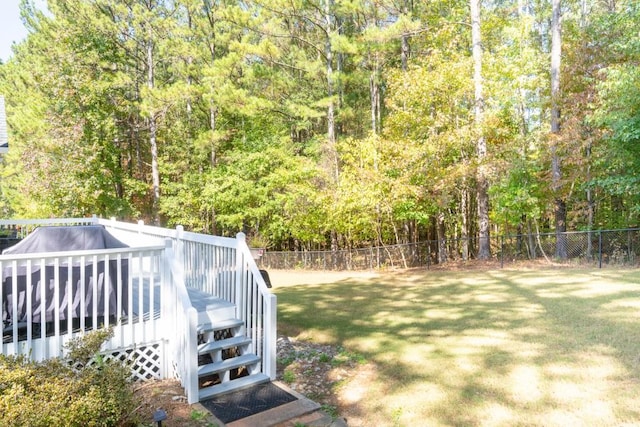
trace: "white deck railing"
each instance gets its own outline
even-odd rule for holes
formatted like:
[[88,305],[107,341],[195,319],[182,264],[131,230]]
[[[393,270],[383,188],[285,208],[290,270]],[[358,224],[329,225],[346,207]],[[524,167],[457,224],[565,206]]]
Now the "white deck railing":
[[[195,288],[236,304],[236,316],[245,322],[247,334],[253,341],[253,350],[261,359],[260,371],[274,379],[276,372],[276,296],[270,293],[254,261],[243,234],[228,238],[185,232],[181,227],[171,229],[94,218],[83,219],[21,220],[0,220],[0,230],[7,229],[22,237],[38,225],[103,225],[110,233],[131,247],[125,249],[0,256],[0,269],[3,273],[3,288],[7,287],[0,297],[0,305],[5,307],[6,329],[2,346],[2,354],[25,354],[37,360],[62,355],[64,345],[71,337],[84,333],[94,325],[114,327],[114,337],[105,345],[105,351],[160,341],[166,346],[161,371],[163,377],[178,376],[186,390],[189,403],[198,401],[196,312],[189,299],[186,287]],[[46,287],[37,283],[50,283],[53,299],[46,297]],[[129,273],[124,278],[125,263]],[[82,302],[88,300],[99,303],[89,304]],[[46,306],[45,300],[55,302]],[[80,291],[73,293],[76,285]]]
[[106,350],[121,348],[136,342],[146,343],[161,339],[157,319],[161,318],[159,304],[164,278],[160,271],[154,270],[153,266],[161,265],[165,249],[165,246],[31,254],[0,255],[0,271],[2,275],[2,290],[0,294],[3,322],[2,354],[22,354],[36,360],[62,356],[64,352],[64,344],[73,337],[93,329],[112,326],[114,330],[114,336],[105,346]]

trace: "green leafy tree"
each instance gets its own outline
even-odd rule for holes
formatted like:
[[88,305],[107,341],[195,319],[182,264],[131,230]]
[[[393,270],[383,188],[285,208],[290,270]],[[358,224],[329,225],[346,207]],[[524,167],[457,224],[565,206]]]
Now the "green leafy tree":
[[640,140],[640,74],[634,64],[638,61],[640,38],[634,29],[640,22],[640,10],[635,3],[623,3],[614,11],[610,11],[599,24],[599,28],[609,28],[613,20],[616,24],[616,41],[608,47],[615,52],[615,62],[610,63],[603,71],[604,80],[598,84],[599,108],[593,114],[592,121],[603,133],[602,145],[594,148],[596,166],[601,172],[591,180],[591,184],[609,196],[608,204],[609,218],[601,218],[602,222],[611,222],[615,225],[637,224],[640,211],[640,201],[638,197],[640,185],[640,153],[638,149]]
[[[77,12],[69,2],[59,9],[56,3],[50,3],[52,18],[32,9],[22,8],[33,31],[26,42],[18,47],[14,59],[4,67],[4,85],[9,107],[9,123],[13,132],[12,149],[6,164],[4,184],[6,191],[16,194],[23,191],[24,197],[14,199],[14,210],[22,216],[85,215],[92,213],[125,215],[132,211],[123,189],[125,178],[120,160],[121,153],[114,125],[117,113],[107,80],[111,78],[91,49],[99,45],[106,49],[108,45],[98,35],[82,33],[72,12]],[[31,94],[29,99],[23,97],[26,90]]]

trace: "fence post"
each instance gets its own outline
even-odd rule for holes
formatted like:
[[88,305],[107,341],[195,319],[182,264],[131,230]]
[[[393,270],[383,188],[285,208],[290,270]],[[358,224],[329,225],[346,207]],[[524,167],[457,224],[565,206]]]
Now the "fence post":
[[505,267],[504,266],[504,235],[501,235],[501,268]]
[[598,245],[599,249],[599,268],[602,268],[602,230],[599,230],[598,237],[599,235],[599,240]]
[[427,269],[430,269],[430,241],[427,241]]

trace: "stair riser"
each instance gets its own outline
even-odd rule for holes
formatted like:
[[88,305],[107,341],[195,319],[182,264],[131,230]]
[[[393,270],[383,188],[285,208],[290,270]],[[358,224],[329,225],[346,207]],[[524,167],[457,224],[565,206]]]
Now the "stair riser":
[[234,380],[224,383],[204,388],[199,391],[199,400],[204,400],[216,396],[218,396],[247,388],[252,386],[270,381],[269,377],[263,374],[256,374]]
[[204,354],[226,350],[233,348],[237,348],[240,354],[245,354],[250,346],[251,344],[251,340],[244,336],[237,336],[232,338],[215,341],[207,340],[209,343],[198,345],[198,354]]
[[228,319],[214,322],[207,321],[205,322],[199,322],[197,330],[198,334],[202,334],[210,332],[220,331],[228,329],[232,330],[235,336],[237,336],[244,333],[245,329],[242,321],[235,319]]
[[207,309],[206,311],[202,311],[198,312],[198,323],[201,324],[210,323],[215,324],[224,320],[236,317],[235,316],[235,309],[232,305],[231,307],[225,307],[213,309]]
[[257,368],[259,369],[260,358],[254,355],[243,355],[231,359],[227,359],[220,362],[216,362],[198,367],[198,377],[203,377],[215,374],[223,374],[240,367],[246,367],[250,373],[255,373]]
[[199,353],[201,354],[209,356],[213,362],[217,362],[222,361],[226,354],[228,358],[228,354],[233,351],[234,357],[240,356],[244,355],[248,353],[248,346],[238,347],[234,350],[230,349],[222,349]]

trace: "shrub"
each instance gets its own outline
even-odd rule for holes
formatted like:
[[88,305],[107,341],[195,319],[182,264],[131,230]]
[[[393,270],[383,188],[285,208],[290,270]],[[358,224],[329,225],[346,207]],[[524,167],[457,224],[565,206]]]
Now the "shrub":
[[57,358],[41,362],[33,362],[22,356],[0,356],[0,425],[39,427],[43,426],[130,426],[135,424],[130,415],[136,406],[130,382],[130,370],[117,360],[105,360],[98,353],[103,342],[112,336],[112,330],[99,330],[71,341],[68,346],[68,356],[65,360]]

